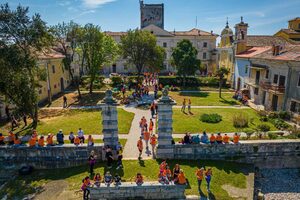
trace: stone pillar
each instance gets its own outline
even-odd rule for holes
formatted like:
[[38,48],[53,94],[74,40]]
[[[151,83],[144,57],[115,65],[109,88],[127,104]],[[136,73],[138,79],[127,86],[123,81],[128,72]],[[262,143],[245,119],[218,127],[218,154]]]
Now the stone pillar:
[[118,105],[116,101],[112,96],[112,92],[111,90],[107,90],[105,94],[105,98],[103,100],[100,104],[100,105],[102,112],[102,123],[103,129],[102,131],[104,144],[105,146],[107,145],[114,149],[118,143],[119,139],[118,138],[118,124],[117,109],[117,105]]
[[172,125],[173,120],[172,117],[173,112],[172,110],[172,106],[176,104],[176,102],[168,96],[168,91],[165,87],[162,92],[162,96],[158,101],[158,137],[157,158],[173,158],[174,156],[174,148],[172,144],[172,134],[173,130]]

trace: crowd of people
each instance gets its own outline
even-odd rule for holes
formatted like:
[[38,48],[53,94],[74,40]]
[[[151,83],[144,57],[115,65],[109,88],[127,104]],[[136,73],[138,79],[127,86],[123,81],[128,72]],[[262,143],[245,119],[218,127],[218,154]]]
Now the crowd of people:
[[221,133],[213,134],[212,133],[209,137],[208,135],[204,130],[201,136],[198,135],[200,134],[194,135],[189,134],[191,133],[186,133],[184,137],[179,141],[179,143],[184,144],[224,144],[228,144],[232,143],[234,144],[238,144],[240,139],[240,135],[238,133],[234,133],[233,137],[228,136],[226,133],[223,136]]
[[[62,129],[60,129],[56,135],[56,141],[54,141],[54,134],[50,133],[46,136],[42,135],[39,135],[36,130],[33,130],[31,135],[30,138],[25,140],[21,138],[18,134],[16,134],[11,131],[9,132],[8,136],[5,137],[1,132],[0,135],[0,145],[8,145],[14,147],[26,146],[27,142],[29,147],[41,147],[50,146],[61,145],[65,144],[65,136]],[[80,146],[84,144],[85,144],[86,139],[84,133],[84,131],[80,128],[79,128],[76,135],[71,131],[69,134],[68,139],[70,144],[74,144],[76,146]],[[87,140],[87,146],[90,147],[94,146],[94,139],[92,135],[88,135]]]

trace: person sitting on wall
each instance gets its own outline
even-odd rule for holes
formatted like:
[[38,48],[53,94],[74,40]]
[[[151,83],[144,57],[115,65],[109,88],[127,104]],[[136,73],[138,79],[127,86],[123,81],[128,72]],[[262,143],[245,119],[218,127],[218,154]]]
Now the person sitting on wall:
[[83,145],[85,139],[84,134],[84,132],[80,127],[77,133],[80,140]]
[[139,186],[140,186],[144,183],[142,174],[141,173],[137,173],[135,180],[135,181],[138,187]]
[[94,177],[93,181],[94,179],[94,186],[99,187],[100,187],[101,183],[102,176],[101,178],[101,176],[98,172]]
[[187,179],[186,181],[185,175],[182,169],[181,169],[179,174],[178,177],[178,184],[182,185],[186,185],[187,183]]
[[47,146],[54,146],[53,137],[54,136],[50,133],[49,133],[46,140],[47,142]]
[[238,144],[239,142],[240,137],[236,132],[233,137],[233,142],[234,144]]
[[56,136],[57,141],[59,145],[63,145],[64,143],[64,135],[62,131],[62,129],[60,129]]
[[113,178],[110,172],[108,171],[105,173],[104,180],[105,186],[106,184],[108,188],[113,182]]
[[201,139],[201,143],[208,144],[210,143],[208,136],[204,130],[203,132],[203,136],[202,134],[200,141]]
[[183,142],[185,144],[190,144],[191,143],[191,139],[189,133],[186,133],[184,137]]
[[223,138],[223,142],[226,144],[228,144],[230,140],[229,136],[226,134],[225,134]]
[[38,141],[38,146],[40,147],[44,147],[44,141],[45,143],[44,136],[41,136]]
[[94,140],[91,134],[90,136],[89,134],[88,139],[88,147],[90,147],[94,146]]
[[158,182],[162,184],[169,184],[169,180],[166,175],[165,176],[163,172],[159,172],[158,178]]
[[32,136],[29,140],[28,145],[29,143],[29,147],[36,147],[36,138]]
[[216,136],[215,138],[214,134],[211,134],[210,138],[210,142],[211,144],[215,144],[216,142]]
[[75,146],[79,146],[80,144],[80,140],[78,136],[76,136],[74,140],[74,144]]
[[18,147],[21,146],[21,142],[22,143],[20,139],[16,133],[14,141],[14,147]]
[[218,144],[222,144],[223,143],[223,139],[220,132],[219,132],[216,137],[216,141]]
[[73,132],[71,131],[69,136],[69,140],[71,144],[74,144],[74,141],[75,137]]
[[114,182],[115,186],[117,186],[121,185],[121,178],[117,172],[114,177]]
[[170,169],[169,166],[166,166],[166,168],[163,172],[163,174],[170,182],[172,178],[172,174]]
[[8,139],[8,143],[9,145],[13,145],[14,143],[15,138],[15,134],[11,131],[9,133]]
[[192,144],[199,144],[200,142],[200,140],[199,135],[194,135],[196,136],[192,136]]
[[4,139],[5,139],[2,133],[0,133],[0,145],[5,145]]

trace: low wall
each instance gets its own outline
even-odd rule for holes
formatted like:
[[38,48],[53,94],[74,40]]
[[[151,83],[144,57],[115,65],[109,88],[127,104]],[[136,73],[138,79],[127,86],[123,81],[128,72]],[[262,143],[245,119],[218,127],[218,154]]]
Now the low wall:
[[185,186],[173,185],[163,185],[157,182],[145,182],[142,186],[138,186],[134,183],[129,183],[125,182],[127,183],[122,183],[122,185],[118,187],[112,186],[108,187],[103,184],[98,188],[90,188],[91,193],[90,194],[90,199],[95,200],[102,199],[100,200],[129,199],[172,199],[176,200],[185,199],[184,190],[185,192]]
[[97,156],[97,160],[102,160],[102,153],[103,145],[98,144],[93,147],[80,146],[78,147],[71,145],[65,144],[67,145],[59,146],[48,147],[38,148],[30,148],[26,146],[22,147],[15,148],[6,146],[0,148],[0,168],[13,168],[17,169],[25,165],[30,165],[37,169],[42,169],[65,168],[72,167],[87,164],[88,157],[91,151],[93,150]]
[[[207,144],[185,145],[179,144],[173,145],[171,150],[170,147],[165,149],[166,154],[166,158],[170,158],[170,151],[173,151],[173,159],[189,159],[220,160],[233,161],[241,163],[246,163],[253,164],[256,166],[264,168],[296,168],[300,167],[300,140],[283,140],[281,141],[271,140],[269,141],[243,141],[239,144],[213,144],[215,145]],[[160,149],[160,158],[165,158],[163,153],[164,149]]]

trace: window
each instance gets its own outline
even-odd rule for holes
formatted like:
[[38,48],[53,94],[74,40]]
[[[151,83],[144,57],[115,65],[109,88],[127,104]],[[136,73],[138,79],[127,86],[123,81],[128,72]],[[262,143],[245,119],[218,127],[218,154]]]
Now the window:
[[292,112],[296,112],[296,107],[297,103],[295,101],[291,101],[290,110]]
[[269,70],[266,70],[265,78],[268,79],[269,77]]
[[245,66],[245,74],[249,73],[248,72],[248,66]]
[[254,94],[257,95],[258,95],[259,91],[259,89],[257,88],[254,89]]
[[167,43],[165,42],[163,42],[163,47],[166,48],[167,47]]
[[297,86],[300,87],[300,73],[298,76],[298,81]]
[[207,48],[207,42],[204,42],[203,45],[204,48]]
[[203,59],[206,59],[207,57],[207,55],[205,51],[203,54]]
[[278,74],[275,74],[274,76],[273,83],[276,84],[277,84],[278,80]]
[[55,65],[52,65],[52,73],[55,73]]

